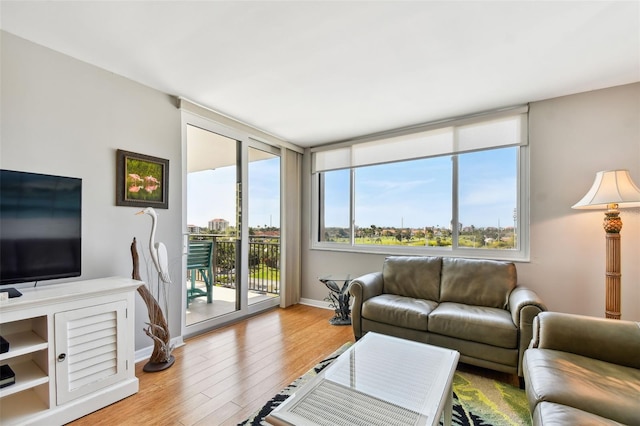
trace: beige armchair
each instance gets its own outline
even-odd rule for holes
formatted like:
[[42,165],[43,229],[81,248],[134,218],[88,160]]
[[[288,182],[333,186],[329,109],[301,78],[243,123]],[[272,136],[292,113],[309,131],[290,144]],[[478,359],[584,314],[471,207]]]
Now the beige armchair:
[[523,362],[526,390],[534,425],[615,425],[619,424],[640,425],[640,323],[552,312],[543,312],[534,319],[533,336],[530,347],[525,353]]

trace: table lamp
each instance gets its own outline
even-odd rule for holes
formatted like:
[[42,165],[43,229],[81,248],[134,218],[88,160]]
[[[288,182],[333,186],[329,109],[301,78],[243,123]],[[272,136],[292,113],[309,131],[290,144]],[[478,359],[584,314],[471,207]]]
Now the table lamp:
[[603,226],[606,234],[606,274],[605,278],[606,294],[606,307],[605,314],[607,318],[620,319],[621,315],[621,266],[620,231],[622,227],[622,221],[619,215],[619,208],[640,207],[640,189],[635,185],[630,176],[628,170],[614,170],[597,172],[593,185],[586,195],[571,208],[578,209],[606,209]]

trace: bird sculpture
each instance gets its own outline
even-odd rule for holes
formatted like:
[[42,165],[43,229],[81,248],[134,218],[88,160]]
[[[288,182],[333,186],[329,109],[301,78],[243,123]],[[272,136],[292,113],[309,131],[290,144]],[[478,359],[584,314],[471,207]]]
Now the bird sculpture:
[[168,269],[168,256],[166,246],[161,242],[155,242],[155,235],[157,224],[157,214],[153,208],[148,207],[136,214],[146,214],[152,217],[152,227],[149,240],[149,248],[152,260],[160,278],[165,283],[170,284],[171,281]]

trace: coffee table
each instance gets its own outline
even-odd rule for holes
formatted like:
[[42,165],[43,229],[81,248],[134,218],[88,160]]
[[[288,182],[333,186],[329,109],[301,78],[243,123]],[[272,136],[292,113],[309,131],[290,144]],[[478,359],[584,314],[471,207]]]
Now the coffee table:
[[333,363],[274,410],[265,420],[272,425],[308,425],[339,426],[356,425],[378,426],[437,425],[444,412],[444,425],[450,425],[452,418],[452,381],[459,357],[459,352],[434,346],[375,333],[370,332],[336,359]]

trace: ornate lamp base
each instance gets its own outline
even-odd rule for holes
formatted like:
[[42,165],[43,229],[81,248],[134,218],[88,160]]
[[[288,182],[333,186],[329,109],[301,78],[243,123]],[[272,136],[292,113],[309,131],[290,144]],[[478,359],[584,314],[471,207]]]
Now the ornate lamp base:
[[605,214],[603,226],[606,233],[606,273],[605,280],[606,302],[605,318],[616,319],[621,319],[621,248],[620,233],[622,226],[622,221],[619,215],[618,204],[611,204]]

